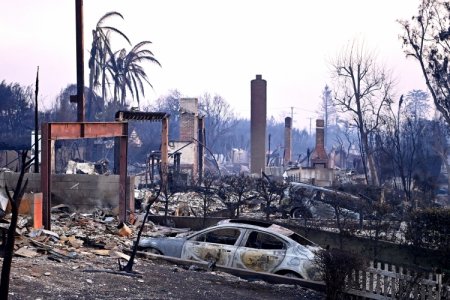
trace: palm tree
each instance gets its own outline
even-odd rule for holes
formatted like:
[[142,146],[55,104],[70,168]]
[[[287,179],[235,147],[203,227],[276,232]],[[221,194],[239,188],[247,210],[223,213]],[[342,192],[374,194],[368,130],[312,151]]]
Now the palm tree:
[[130,41],[126,35],[115,27],[105,26],[103,22],[112,17],[117,16],[124,19],[120,13],[113,11],[107,13],[99,19],[95,28],[92,32],[93,38],[90,52],[89,65],[90,72],[89,77],[88,111],[88,117],[92,112],[92,104],[95,94],[94,89],[100,86],[101,88],[102,98],[105,102],[106,94],[106,73],[107,61],[109,60],[109,56],[111,52],[110,39],[110,33],[112,32],[117,34],[125,39],[131,45]]
[[159,62],[154,58],[154,54],[149,50],[144,47],[152,43],[149,41],[142,41],[134,46],[128,53],[125,49],[123,49],[111,55],[108,65],[108,70],[114,82],[114,102],[118,101],[120,95],[120,104],[125,106],[126,102],[127,91],[131,92],[131,97],[135,98],[138,104],[140,103],[140,93],[143,97],[145,95],[144,88],[144,83],[147,83],[151,88],[152,86],[142,65],[143,62],[150,62],[161,66]]

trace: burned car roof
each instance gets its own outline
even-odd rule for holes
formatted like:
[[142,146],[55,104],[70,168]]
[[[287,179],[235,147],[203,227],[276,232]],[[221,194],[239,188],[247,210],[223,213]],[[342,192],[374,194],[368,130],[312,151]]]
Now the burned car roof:
[[231,224],[238,224],[254,226],[263,228],[266,230],[274,232],[285,236],[292,239],[297,242],[303,245],[308,245],[315,246],[316,244],[302,236],[289,229],[273,223],[265,222],[260,220],[246,219],[224,219],[226,220],[219,221],[216,225]]

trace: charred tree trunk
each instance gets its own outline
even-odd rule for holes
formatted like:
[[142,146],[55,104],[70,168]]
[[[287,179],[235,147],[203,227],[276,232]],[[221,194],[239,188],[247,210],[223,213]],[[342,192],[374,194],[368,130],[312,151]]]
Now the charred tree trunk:
[[120,271],[123,271],[131,274],[134,263],[134,261],[136,254],[141,235],[146,222],[149,214],[151,205],[158,199],[161,190],[158,190],[158,192],[151,202],[149,200],[146,210],[145,216],[140,228],[139,229],[136,241],[134,245],[132,253],[128,262],[123,268],[122,268],[119,263],[119,267]]
[[17,225],[18,218],[18,214],[20,203],[29,180],[26,180],[22,188],[22,184],[25,172],[25,171],[32,161],[26,163],[27,153],[26,151],[21,153],[21,169],[18,181],[14,190],[13,196],[11,196],[10,192],[6,186],[5,188],[6,192],[11,205],[12,216],[10,225],[7,232],[7,237],[6,242],[2,269],[1,273],[0,288],[0,299],[8,299],[11,266],[14,248],[15,238],[15,233]]

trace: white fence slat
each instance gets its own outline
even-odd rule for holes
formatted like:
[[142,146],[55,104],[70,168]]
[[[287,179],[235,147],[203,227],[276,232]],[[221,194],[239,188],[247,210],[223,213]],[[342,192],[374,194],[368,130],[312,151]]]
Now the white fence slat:
[[[398,289],[396,288],[397,286],[396,278],[395,277],[391,277],[391,295],[395,295],[397,293]],[[396,266],[392,265],[392,271],[394,275],[396,272]]]
[[407,293],[414,299],[441,300],[441,296],[444,292],[446,296],[450,290],[450,286],[442,286],[442,274],[425,274],[420,278],[420,273],[412,272],[408,269],[398,268],[398,272],[396,266],[392,265],[389,272],[389,265],[378,263],[375,267],[373,262],[370,262],[370,267],[364,270],[353,271],[347,279],[347,281],[351,288],[348,294],[367,299],[396,299],[403,293]]
[[366,292],[368,290],[367,287],[368,284],[367,279],[367,271],[363,271],[362,274],[362,291]]
[[369,292],[375,292],[374,287],[374,273],[370,272],[369,275]]

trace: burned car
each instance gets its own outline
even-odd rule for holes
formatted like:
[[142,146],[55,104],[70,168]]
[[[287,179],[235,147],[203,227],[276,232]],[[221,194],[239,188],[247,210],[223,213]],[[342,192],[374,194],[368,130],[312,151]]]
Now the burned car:
[[291,182],[289,188],[286,192],[287,196],[286,198],[290,200],[290,202],[281,206],[280,210],[283,214],[295,219],[307,219],[311,218],[318,219],[336,219],[336,214],[334,205],[337,205],[343,218],[355,220],[359,220],[360,214],[352,210],[352,206],[353,202],[360,202],[363,200],[358,196],[328,188],[321,187],[303,183]]
[[223,266],[243,269],[260,272],[266,272],[312,280],[319,280],[320,275],[314,263],[315,251],[321,249],[317,244],[286,228],[273,224],[250,220],[223,220],[216,225],[183,237],[143,238],[138,245],[138,249],[150,252],[190,260],[208,262]]

